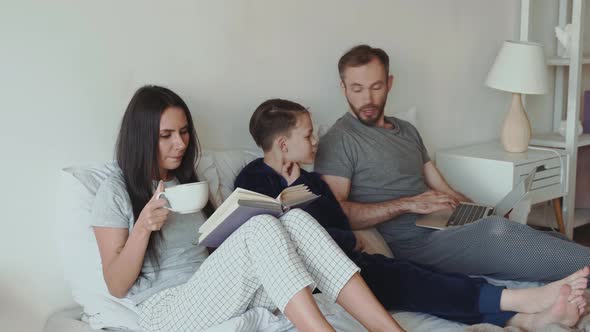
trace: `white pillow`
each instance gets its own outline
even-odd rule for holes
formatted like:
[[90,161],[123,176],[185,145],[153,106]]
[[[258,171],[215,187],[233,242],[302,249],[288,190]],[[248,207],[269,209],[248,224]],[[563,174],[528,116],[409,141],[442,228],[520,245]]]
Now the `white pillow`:
[[118,299],[110,295],[103,277],[100,256],[97,243],[90,223],[91,217],[91,209],[98,189],[102,183],[116,168],[114,161],[101,165],[86,167],[71,167],[62,169],[59,193],[57,200],[57,224],[56,231],[64,268],[64,276],[71,289],[74,300],[84,308],[85,319],[93,329],[110,328],[124,329],[136,331],[140,330],[137,321],[137,310],[134,304],[128,299]]
[[209,184],[210,194],[213,205],[217,207],[233,192],[235,179],[242,169],[249,163],[255,159],[263,156],[263,152],[258,150],[238,149],[230,150],[204,150],[197,168],[197,174],[200,180],[207,180]]
[[417,117],[416,106],[412,107],[406,111],[392,114],[392,116],[393,116],[402,120],[408,121],[410,123],[414,126],[416,127],[417,125]]

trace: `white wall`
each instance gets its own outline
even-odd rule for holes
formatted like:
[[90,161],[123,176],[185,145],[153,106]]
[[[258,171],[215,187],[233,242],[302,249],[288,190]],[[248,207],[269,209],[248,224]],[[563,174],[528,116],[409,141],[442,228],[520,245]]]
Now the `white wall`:
[[483,86],[483,82],[502,40],[516,37],[520,5],[514,0],[377,1],[339,0],[261,1],[40,1],[36,2],[0,0],[0,99],[2,103],[0,136],[2,183],[0,229],[0,330],[39,331],[49,313],[72,302],[62,279],[61,268],[53,237],[55,188],[59,169],[69,164],[102,161],[112,158],[116,132],[125,107],[134,90],[144,83],[167,85],[185,98],[195,117],[198,131],[205,146],[215,148],[254,146],[247,132],[248,119],[256,106],[268,97],[291,98],[311,108],[318,123],[331,123],[345,111],[346,104],[339,91],[336,64],[342,53],[355,44],[364,42],[384,48],[392,58],[391,68],[397,78],[387,106],[391,112],[417,106],[421,131],[432,153],[437,149],[496,139],[510,96]]

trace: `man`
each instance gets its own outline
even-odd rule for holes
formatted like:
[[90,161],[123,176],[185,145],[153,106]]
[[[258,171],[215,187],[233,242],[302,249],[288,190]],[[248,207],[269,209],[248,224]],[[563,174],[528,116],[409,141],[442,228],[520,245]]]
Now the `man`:
[[462,227],[437,231],[415,226],[416,216],[453,208],[461,201],[469,200],[450,187],[432,162],[417,130],[409,123],[393,117],[384,117],[384,110],[388,95],[393,83],[393,77],[389,72],[389,57],[383,50],[360,44],[344,54],[338,64],[342,90],[351,109],[321,138],[314,168],[328,184],[348,217],[353,230],[376,226],[396,256],[432,266],[441,271],[480,275],[506,279],[551,281],[559,279],[590,263],[590,249],[574,243],[556,233],[546,233],[497,217],[489,217]]

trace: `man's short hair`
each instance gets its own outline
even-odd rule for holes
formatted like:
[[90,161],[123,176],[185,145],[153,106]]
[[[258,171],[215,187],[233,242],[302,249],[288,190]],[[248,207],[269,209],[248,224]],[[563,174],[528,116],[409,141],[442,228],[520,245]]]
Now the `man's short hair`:
[[249,129],[251,135],[258,146],[262,148],[265,152],[271,150],[274,139],[279,135],[284,134],[289,135],[291,130],[296,126],[298,116],[304,113],[308,113],[307,109],[298,103],[287,100],[279,99],[271,99],[260,104],[254,112],[250,120]]
[[382,64],[384,66],[386,75],[389,73],[389,57],[385,51],[379,48],[374,48],[368,45],[359,45],[352,48],[343,55],[340,59],[338,63],[338,67],[339,73],[341,80],[344,80],[344,72],[347,67],[356,67],[360,66],[365,65],[374,59],[378,59]]

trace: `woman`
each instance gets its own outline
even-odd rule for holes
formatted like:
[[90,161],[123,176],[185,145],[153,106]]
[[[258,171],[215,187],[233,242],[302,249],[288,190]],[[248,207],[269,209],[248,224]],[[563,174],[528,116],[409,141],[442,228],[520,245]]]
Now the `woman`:
[[527,330],[536,330],[548,324],[557,322],[569,326],[575,324],[585,305],[585,301],[582,296],[590,270],[586,267],[566,278],[539,288],[514,290],[490,285],[482,278],[471,278],[458,274],[443,274],[426,267],[405,260],[388,258],[382,255],[373,255],[362,252],[363,245],[352,232],[347,218],[328,186],[318,174],[300,169],[299,164],[313,164],[317,141],[313,135],[313,127],[309,111],[297,103],[280,99],[272,99],[264,102],[256,109],[250,120],[250,132],[255,141],[264,151],[264,157],[253,161],[242,170],[235,181],[235,186],[254,191],[273,197],[289,186],[303,184],[320,197],[303,209],[309,213],[326,229],[343,250],[361,269],[361,275],[382,304],[389,310],[418,311],[469,324],[480,323],[489,323],[501,326],[517,326]]
[[325,294],[335,300],[371,331],[403,331],[380,304],[359,275],[357,266],[347,258],[324,230],[304,211],[294,210],[277,219],[265,215],[254,217],[234,233],[210,256],[204,247],[192,244],[197,230],[211,211],[211,205],[196,213],[181,215],[165,209],[166,201],[155,197],[169,186],[198,181],[195,168],[199,145],[189,109],[179,96],[168,89],[156,86],[146,86],[139,89],[132,98],[124,115],[117,143],[117,159],[120,170],[105,180],[98,191],[92,211],[92,223],[102,262],[104,278],[111,294],[119,298],[127,297],[137,304],[140,312],[140,326],[147,331],[189,331],[202,330],[241,314],[251,307],[279,308],[300,331],[333,331],[312,297],[311,290],[315,285]]

